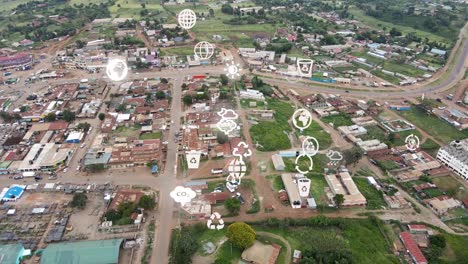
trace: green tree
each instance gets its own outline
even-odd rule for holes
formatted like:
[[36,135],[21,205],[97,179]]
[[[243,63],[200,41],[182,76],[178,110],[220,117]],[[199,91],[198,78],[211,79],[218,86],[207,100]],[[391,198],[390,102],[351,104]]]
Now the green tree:
[[28,111],[29,107],[30,106],[24,105],[20,107],[20,112],[23,112],[21,113]]
[[89,123],[85,122],[83,123],[79,123],[77,126],[77,128],[84,131],[85,132],[89,131],[89,130],[91,126]]
[[229,4],[223,4],[221,8],[221,12],[223,13],[232,15],[234,12],[234,11],[233,7]]
[[362,150],[358,147],[353,147],[353,148],[343,151],[343,156],[345,160],[346,164],[346,165],[355,164],[362,158],[363,154]]
[[110,209],[110,210],[106,212],[105,217],[107,221],[116,221],[122,217],[121,213],[117,210],[113,209]]
[[168,84],[168,79],[164,78],[161,78],[160,82],[164,84]]
[[141,197],[137,205],[137,207],[144,208],[145,210],[149,210],[154,208],[156,204],[155,203],[154,197],[150,195],[145,195]]
[[193,97],[190,95],[185,95],[183,98],[183,100],[184,104],[189,106],[190,105],[193,103]]
[[243,222],[237,222],[230,225],[227,230],[226,235],[231,243],[235,246],[241,249],[245,249],[253,245],[254,242],[256,237],[256,233],[253,228],[249,225]]
[[210,16],[213,17],[214,17],[215,14],[213,9],[210,8],[209,11]]
[[120,104],[116,109],[116,112],[119,112],[120,113],[125,111],[127,106],[125,103]]
[[220,75],[220,80],[222,85],[227,85],[229,82],[229,77],[228,79],[227,75],[223,74]]
[[241,206],[241,204],[239,200],[235,198],[230,198],[226,200],[224,204],[226,209],[232,214],[236,215],[239,213]]
[[228,142],[229,140],[228,136],[224,133],[220,131],[217,134],[217,142],[220,144],[224,144]]
[[71,202],[71,206],[74,207],[76,207],[82,209],[86,206],[87,200],[88,198],[86,194],[82,193],[75,193]]
[[56,114],[52,112],[50,113],[48,113],[44,118],[45,121],[50,122],[56,121]]
[[78,40],[75,42],[78,49],[79,49],[83,48],[86,44],[86,42],[79,39],[80,40]]
[[75,120],[76,118],[76,117],[75,113],[67,109],[63,111],[63,117],[65,121],[70,123],[71,122]]
[[104,113],[100,113],[98,116],[99,120],[103,121],[105,118],[106,117]]
[[344,196],[343,194],[336,194],[333,199],[336,205],[336,207],[339,207],[337,208],[341,207],[341,206],[344,202],[345,201]]
[[166,97],[166,95],[164,91],[157,91],[156,94],[156,98],[159,99],[165,99]]
[[444,249],[446,246],[446,240],[444,236],[440,234],[432,236],[431,235],[429,239],[431,247],[438,247],[442,249]]
[[104,164],[91,164],[86,166],[86,170],[92,173],[100,172],[104,170],[106,169],[104,168],[106,168]]

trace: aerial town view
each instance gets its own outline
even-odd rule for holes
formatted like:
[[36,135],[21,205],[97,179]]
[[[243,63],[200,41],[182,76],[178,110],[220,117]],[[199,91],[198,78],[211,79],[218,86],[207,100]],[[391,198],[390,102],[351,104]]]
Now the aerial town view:
[[399,264],[468,264],[468,0],[0,0],[0,264]]

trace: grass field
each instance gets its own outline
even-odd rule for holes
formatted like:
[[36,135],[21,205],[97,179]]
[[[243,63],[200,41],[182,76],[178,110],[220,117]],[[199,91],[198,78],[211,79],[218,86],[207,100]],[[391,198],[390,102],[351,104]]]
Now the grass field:
[[262,121],[255,125],[250,128],[250,132],[254,143],[258,143],[262,146],[257,149],[263,151],[271,151],[282,150],[287,149],[291,147],[291,143],[287,134],[285,134],[292,130],[288,122],[294,112],[292,105],[288,102],[275,99],[267,99],[268,109],[275,110],[274,118],[276,122],[266,121]]
[[284,184],[283,183],[280,175],[274,174],[276,175],[269,175],[265,177],[270,180],[272,185],[273,190],[276,192],[285,188]]
[[[462,184],[451,176],[444,176],[442,177],[433,177],[432,180],[434,184],[436,184],[439,189],[446,192],[447,194],[452,195],[456,198],[460,200],[468,198],[468,189],[464,187],[463,186]],[[459,176],[454,176],[457,177]]]
[[354,177],[353,179],[358,188],[362,194],[363,194],[367,201],[367,208],[370,209],[381,209],[387,206],[383,198],[382,192],[377,190],[373,186],[369,184],[366,178],[362,178]]
[[[113,17],[127,17],[138,18],[140,17],[140,13],[143,9],[141,4],[145,2],[145,8],[150,12],[156,12],[154,11],[164,12],[164,8],[160,4],[160,0],[147,1],[137,0],[116,0],[116,3],[112,6],[109,9]],[[73,0],[76,2],[89,2],[92,0]],[[98,0],[98,2],[102,0]]]
[[346,114],[340,113],[341,114],[329,116],[321,118],[321,121],[328,124],[330,123],[333,124],[333,127],[336,128],[340,126],[349,126],[353,124],[353,123],[350,116]]
[[377,65],[380,65],[384,63],[384,60],[382,59],[377,58],[370,55],[365,51],[361,52],[351,52],[351,55],[358,57],[359,57],[363,58],[367,60],[367,62]]
[[156,132],[152,133],[145,133],[141,135],[140,135],[139,139],[141,140],[152,139],[161,139],[162,137],[162,132]]
[[29,0],[1,0],[0,2],[1,6],[0,8],[0,12],[9,12],[13,9],[15,8],[20,4],[26,3],[31,1]]
[[[270,24],[259,24],[237,25],[233,25],[222,23],[225,21],[236,17],[235,16],[222,13],[221,10],[221,5],[218,6],[213,8],[214,12],[214,17],[209,17],[198,19],[195,27],[190,30],[195,33],[198,40],[203,40],[208,41],[212,39],[213,35],[219,35],[226,39],[233,41],[233,44],[239,47],[253,47],[251,36],[258,34],[272,36],[276,29],[276,27]],[[188,8],[186,4],[181,6],[167,6],[165,7],[172,17],[167,23],[176,23],[175,16],[183,9]],[[211,7],[207,5],[200,4],[195,6],[189,6],[194,11],[200,13],[202,12],[207,13]]]
[[397,77],[383,73],[381,70],[372,70],[371,73],[376,76],[383,79],[388,82],[394,84],[399,85],[400,81],[401,80]]
[[449,45],[447,46],[452,46],[454,42],[452,40],[424,31],[409,27],[386,22],[366,15],[362,11],[355,7],[351,7],[349,10],[350,14],[354,15],[355,18],[360,21],[367,25],[381,30],[385,27],[388,29],[390,29],[394,27],[398,30],[405,34],[412,32],[416,32],[416,34],[422,38],[427,38],[432,41],[440,42]]
[[[312,123],[308,128],[304,130],[302,134],[306,136],[310,136],[316,138],[319,144],[321,150],[329,148],[332,144],[332,140],[330,135],[317,123],[316,122],[312,122]],[[299,136],[299,131],[298,134]]]
[[410,122],[412,123],[435,138],[445,143],[448,143],[455,139],[463,139],[468,137],[468,131],[460,131],[455,128],[446,122],[434,116],[429,116],[423,111],[419,109],[414,106],[412,106],[410,111],[401,111],[397,113],[402,116]]
[[165,48],[161,49],[161,56],[174,56],[172,55],[179,56],[183,56],[192,55],[194,54],[194,50],[193,46],[181,46],[179,47],[175,47]]
[[345,227],[341,228],[330,226],[285,227],[279,228],[271,228],[258,226],[254,226],[256,229],[277,234],[288,240],[292,248],[300,250],[304,253],[306,250],[322,252],[337,250],[349,251],[352,258],[352,263],[367,264],[373,264],[377,263],[382,264],[399,263],[397,259],[391,254],[389,250],[391,246],[384,237],[378,226],[368,219],[343,219]]
[[140,125],[136,125],[127,127],[123,126],[119,126],[111,133],[115,136],[120,137],[138,137],[141,127]]
[[406,64],[399,64],[394,62],[386,61],[385,61],[383,65],[384,70],[391,71],[397,73],[403,74],[407,76],[414,77],[422,76],[425,72],[413,66]]

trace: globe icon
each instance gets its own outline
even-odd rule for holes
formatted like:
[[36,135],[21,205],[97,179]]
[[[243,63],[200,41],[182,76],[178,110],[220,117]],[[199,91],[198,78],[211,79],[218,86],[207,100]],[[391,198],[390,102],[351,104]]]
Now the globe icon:
[[178,15],[178,22],[180,26],[184,29],[189,29],[193,28],[196,23],[196,19],[197,20],[195,12],[189,9],[183,9]]
[[214,47],[211,43],[204,41],[196,44],[196,45],[194,48],[194,52],[196,56],[200,59],[204,59],[205,60],[211,58],[214,53]]
[[247,167],[245,163],[242,159],[235,159],[230,162],[228,168],[229,174],[228,178],[233,178],[237,180],[240,185],[241,179],[245,174],[247,170]]
[[125,61],[121,59],[110,59],[106,67],[106,73],[109,78],[113,81],[122,81],[126,77],[128,73],[128,69],[127,65]]

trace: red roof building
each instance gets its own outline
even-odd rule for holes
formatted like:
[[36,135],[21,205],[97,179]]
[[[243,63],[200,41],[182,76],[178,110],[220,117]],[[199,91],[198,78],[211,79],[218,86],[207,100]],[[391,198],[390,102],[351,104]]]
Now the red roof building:
[[408,227],[410,232],[413,233],[427,233],[428,231],[428,229],[426,225],[416,224],[409,224]]
[[415,264],[428,264],[427,260],[419,248],[416,242],[412,236],[409,232],[401,232],[400,234],[400,238],[407,249]]

